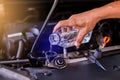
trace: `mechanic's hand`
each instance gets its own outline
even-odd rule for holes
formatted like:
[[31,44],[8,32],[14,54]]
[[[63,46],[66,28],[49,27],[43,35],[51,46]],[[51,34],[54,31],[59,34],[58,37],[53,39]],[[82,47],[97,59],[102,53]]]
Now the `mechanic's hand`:
[[53,31],[53,33],[57,31],[57,30],[61,28],[62,29],[68,27],[74,26],[75,28],[79,29],[79,32],[76,38],[75,46],[78,47],[80,46],[80,44],[82,41],[85,35],[89,32],[94,28],[96,24],[99,20],[96,15],[97,14],[93,12],[95,11],[93,10],[85,12],[78,14],[72,15],[69,19],[65,20],[63,20],[59,22],[58,23],[55,27]]

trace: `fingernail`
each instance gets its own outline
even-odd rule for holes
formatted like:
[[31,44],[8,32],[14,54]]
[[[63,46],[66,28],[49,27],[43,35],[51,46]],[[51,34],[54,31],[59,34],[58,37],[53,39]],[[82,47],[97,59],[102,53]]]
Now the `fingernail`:
[[76,41],[75,44],[76,48],[79,48],[79,45]]
[[53,29],[52,33],[54,33],[56,31]]

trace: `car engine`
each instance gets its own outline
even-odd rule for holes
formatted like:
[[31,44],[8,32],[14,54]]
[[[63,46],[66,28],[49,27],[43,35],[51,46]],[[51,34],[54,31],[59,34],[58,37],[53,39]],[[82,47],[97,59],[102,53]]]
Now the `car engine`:
[[[74,80],[108,80],[112,80],[116,78],[120,79],[120,54],[119,56],[120,50],[120,28],[119,30],[120,23],[120,19],[107,19],[99,21],[96,25],[94,29],[94,30],[87,34],[83,40],[82,44],[77,49],[75,46],[71,46],[67,44],[64,45],[65,42],[58,42],[56,41],[60,41],[58,36],[52,33],[54,27],[58,22],[58,21],[69,18],[72,14],[80,13],[95,8],[100,7],[106,4],[115,1],[113,0],[0,0],[0,12],[2,12],[0,16],[0,25],[1,23],[0,30],[0,76],[1,80],[69,80],[67,79]],[[55,45],[55,41],[60,45]],[[73,33],[69,33],[65,35],[73,34],[74,35]],[[72,36],[68,36],[69,38]]]

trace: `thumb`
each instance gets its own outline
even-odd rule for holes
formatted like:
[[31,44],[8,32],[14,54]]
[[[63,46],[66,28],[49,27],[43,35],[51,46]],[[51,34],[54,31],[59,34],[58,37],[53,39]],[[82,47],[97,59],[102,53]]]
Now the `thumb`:
[[86,30],[80,30],[76,38],[75,45],[77,47],[79,47],[86,34]]

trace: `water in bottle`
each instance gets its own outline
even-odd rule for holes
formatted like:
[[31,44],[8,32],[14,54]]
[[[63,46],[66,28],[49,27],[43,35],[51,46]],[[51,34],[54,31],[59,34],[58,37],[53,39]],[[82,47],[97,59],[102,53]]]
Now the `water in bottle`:
[[[60,30],[56,31],[58,32],[52,33],[49,37],[49,41],[51,45],[56,45],[66,48],[74,46],[75,40],[76,36],[77,37],[79,30],[75,28],[70,31],[63,32]],[[89,42],[90,39],[92,34],[92,31],[88,33],[84,38],[82,42],[82,43],[86,43]]]

